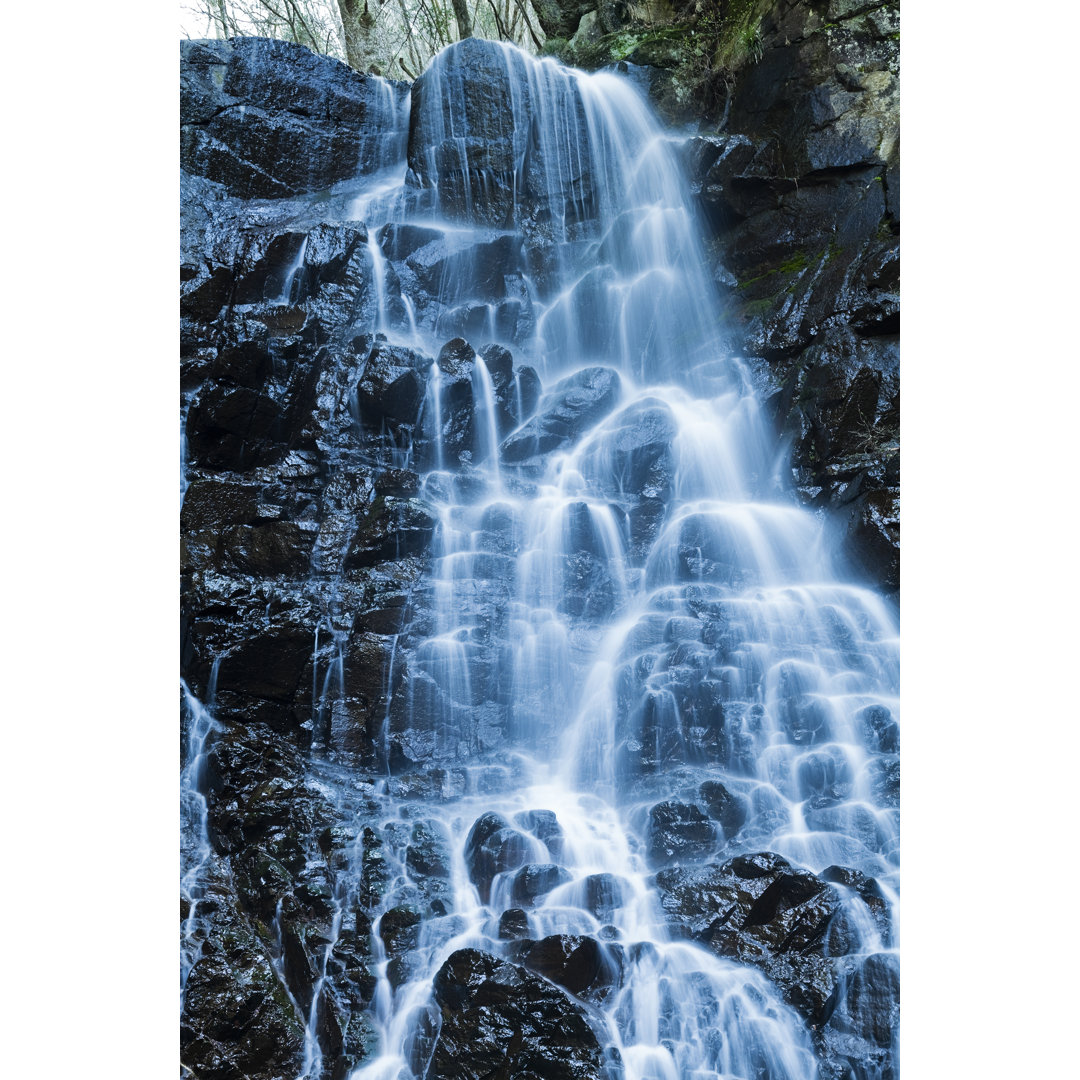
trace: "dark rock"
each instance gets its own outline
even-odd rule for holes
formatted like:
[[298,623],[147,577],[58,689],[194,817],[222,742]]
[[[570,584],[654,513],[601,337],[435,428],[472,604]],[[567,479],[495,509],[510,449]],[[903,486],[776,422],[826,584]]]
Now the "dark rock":
[[623,905],[629,896],[626,884],[622,879],[610,874],[603,874],[591,875],[584,879],[585,897],[584,905],[600,922],[606,922],[611,919],[616,909]]
[[507,299],[507,278],[520,273],[522,266],[521,240],[513,234],[491,233],[479,241],[454,235],[439,237],[411,253],[406,261],[422,289],[443,304],[450,306],[467,300],[483,302]]
[[437,228],[405,223],[388,223],[378,231],[377,237],[386,258],[395,262],[407,259],[414,252],[428,244],[442,239],[444,232]]
[[301,675],[310,659],[314,641],[313,632],[306,627],[288,623],[269,623],[253,636],[242,641],[220,659],[217,687],[219,694],[234,690],[255,697],[289,701],[297,690]]
[[[377,166],[387,121],[385,100],[374,78],[357,72],[332,59],[286,41],[243,37],[228,41],[181,41],[181,165],[188,171],[224,184],[231,196],[275,198],[324,188]],[[403,98],[407,87],[395,86],[396,98]]]
[[768,852],[697,868],[670,868],[657,874],[656,883],[673,928],[704,942],[719,954],[760,967],[782,990],[786,999],[816,1026],[827,1021],[837,1000],[839,981],[851,965],[827,954],[829,928],[841,905],[837,893],[827,882],[806,872],[794,870],[784,859]]
[[379,932],[389,957],[397,956],[415,949],[418,939],[418,929],[422,919],[421,913],[413,908],[401,906],[390,909],[384,913],[379,922]]
[[524,422],[535,410],[540,399],[542,387],[539,377],[533,368],[525,365],[517,369],[516,375],[515,398],[521,402],[521,408],[513,410],[515,417],[519,423]]
[[[409,169],[420,187],[437,189],[440,209],[450,215],[501,228],[512,224],[514,180],[516,170],[513,111],[506,107],[511,95],[511,76],[502,49],[472,37],[458,44],[433,63],[413,85],[408,152]],[[483,193],[476,200],[471,192]]]
[[529,864],[518,871],[513,880],[511,895],[513,902],[527,907],[532,905],[556,887],[571,880],[571,876],[564,868],[551,864]]
[[358,522],[356,534],[346,560],[346,566],[352,568],[370,567],[382,562],[393,562],[404,556],[426,553],[438,520],[426,505],[418,499],[406,499],[390,496],[377,497],[363,518]]
[[605,965],[602,947],[594,938],[575,935],[553,935],[534,942],[522,958],[526,967],[563,987],[575,995],[582,995],[590,989],[610,981],[610,973]]
[[470,878],[477,887],[482,902],[486,904],[490,899],[492,881],[499,874],[520,867],[530,855],[529,841],[522,834],[511,828],[508,822],[498,814],[489,812],[481,816],[473,825],[466,839],[464,855]]
[[738,796],[733,794],[719,781],[705,781],[700,786],[699,791],[704,805],[710,817],[719,822],[723,829],[725,839],[729,840],[735,836],[746,820],[747,810],[744,800]]
[[441,1012],[441,1024],[427,1075],[430,1080],[481,1080],[500,1075],[523,1080],[599,1080],[603,1074],[603,1052],[581,1008],[549,982],[521,968],[470,948],[453,953],[436,975],[434,983],[435,1000]]
[[568,447],[577,441],[587,428],[613,409],[619,397],[621,385],[618,373],[609,368],[596,367],[584,369],[560,381],[541,401],[539,414],[503,443],[500,454],[505,462],[515,464]]
[[[419,458],[428,468],[436,463],[440,449],[444,468],[481,460],[490,450],[490,416],[485,410],[494,407],[495,438],[501,438],[535,408],[540,382],[531,368],[513,369],[513,357],[507,349],[495,344],[486,345],[478,354],[466,340],[459,337],[446,342],[439,354],[439,398],[436,409],[433,397],[425,415],[422,436],[416,445]],[[487,401],[477,363],[478,355],[489,372],[494,403]],[[436,414],[439,419],[439,431],[434,430]]]
[[564,838],[562,829],[554,812],[547,810],[531,810],[515,814],[515,824],[533,835],[545,845],[553,858],[561,858]]
[[847,534],[848,548],[857,564],[867,573],[871,580],[890,592],[899,590],[899,492],[892,490],[867,492],[854,504],[847,518]]
[[499,937],[503,940],[510,940],[526,938],[530,937],[530,932],[527,913],[521,908],[510,908],[503,912],[499,920]]
[[850,796],[853,779],[851,768],[846,755],[840,747],[830,746],[809,753],[802,758],[797,769],[797,778],[801,794],[804,799],[818,798],[828,802],[835,802]]
[[431,359],[408,350],[379,343],[374,347],[365,364],[363,375],[357,388],[357,398],[362,418],[368,422],[377,424],[384,419],[412,425],[417,421],[424,398]]
[[413,827],[411,841],[406,854],[406,863],[410,871],[417,876],[446,878],[449,874],[450,858],[442,828],[435,822],[419,822]]
[[885,807],[898,807],[900,796],[900,763],[897,755],[887,755],[869,762],[866,769],[870,775],[872,792],[876,802]]
[[596,0],[540,0],[535,9],[538,20],[547,38],[567,40],[574,36],[584,15],[597,9]]
[[410,469],[390,468],[378,474],[374,480],[374,490],[377,495],[391,495],[409,498],[418,496],[421,486],[419,474]]
[[299,523],[287,521],[278,521],[254,526],[235,526],[224,535],[223,542],[227,552],[240,571],[257,576],[304,576],[310,571],[311,553],[315,538],[315,530],[309,526],[314,523]]
[[[542,231],[557,222],[572,226],[596,213],[596,201],[586,145],[568,151],[582,165],[571,175],[549,176],[568,154],[565,144],[559,146],[559,160],[552,162],[546,159],[547,141],[536,136],[532,126],[545,122],[532,99],[533,91],[523,57],[492,42],[472,37],[443,50],[413,84],[408,150],[409,178],[420,190],[437,192],[439,210],[448,216],[502,229],[515,223]],[[572,80],[553,79],[548,88],[560,100],[544,102],[547,115],[579,118],[576,126],[567,122],[563,132],[587,131],[581,98]]]
[[254,464],[263,448],[281,433],[282,409],[272,397],[249,388],[214,385],[201,395],[189,414],[187,433],[189,451],[194,459],[203,459],[208,465],[227,468],[245,468]]
[[878,1047],[887,1048],[895,1043],[899,1022],[899,965],[895,954],[879,953],[869,957],[852,972],[847,981],[844,1007],[836,1010],[830,1021],[830,1026],[837,1030],[852,1034]]
[[[780,388],[766,402],[782,438],[791,442],[793,473],[801,499],[836,518],[847,555],[861,575],[892,594],[899,583],[898,466],[899,401],[898,388],[899,276],[898,5],[893,2],[823,8],[797,0],[787,0],[767,11],[760,22],[761,56],[739,67],[733,90],[718,95],[725,108],[724,134],[694,137],[685,147],[684,161],[713,236],[717,279],[727,298],[736,348],[756,366],[765,384]],[[696,92],[709,99],[708,80]]]
[[714,852],[717,840],[714,829],[708,818],[696,805],[669,801],[655,805],[650,811],[646,837],[648,858],[651,865],[658,866],[703,858]]
[[181,1020],[181,1064],[195,1074],[219,1080],[231,1080],[238,1075],[291,1075],[301,1067],[304,1031],[285,990],[274,971],[265,949],[232,901],[221,895],[207,940],[203,944],[201,956],[191,970],[185,990]]
[[630,494],[667,500],[670,495],[672,461],[670,447],[676,433],[675,421],[667,407],[647,400],[635,404],[621,413],[608,425],[597,451],[595,462],[588,463],[587,470],[609,486],[605,493],[614,496]]

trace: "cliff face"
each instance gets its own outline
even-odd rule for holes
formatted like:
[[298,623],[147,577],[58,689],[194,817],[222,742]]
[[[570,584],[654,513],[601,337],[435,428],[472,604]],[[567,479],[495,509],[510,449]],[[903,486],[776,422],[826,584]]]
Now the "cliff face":
[[[390,343],[375,328],[390,295],[412,298],[393,318],[427,317],[450,329],[438,365],[461,393],[444,422],[443,445],[461,450],[463,488],[475,422],[476,357],[461,338],[490,316],[510,342],[532,330],[516,250],[496,231],[467,253],[415,226],[388,226],[373,235],[338,183],[400,151],[424,183],[423,132],[406,120],[406,86],[366,77],[293,46],[253,39],[182,46],[181,379],[186,470],[181,522],[183,725],[187,819],[181,911],[185,982],[180,1055],[188,1074],[209,1080],[317,1075],[341,1079],[375,1052],[375,993],[407,981],[422,919],[446,912],[450,892],[449,837],[435,812],[465,795],[513,790],[514,770],[483,755],[502,746],[499,722],[479,717],[474,745],[446,750],[416,704],[425,684],[419,645],[431,622],[430,542],[438,521],[420,494],[419,468],[434,452],[419,421],[434,358]],[[779,2],[763,12],[755,39],[725,70],[731,93],[708,94],[717,122],[687,140],[683,158],[707,223],[717,282],[726,295],[730,335],[751,363],[780,438],[788,439],[799,497],[839,518],[852,555],[885,592],[898,586],[898,166],[895,5]],[[890,920],[875,881],[839,866],[811,875],[770,854],[661,869],[655,883],[673,930],[762,969],[814,1030],[824,1075],[890,1076],[898,994],[894,960],[859,966],[840,897],[858,895],[887,942]],[[606,987],[589,945],[563,937],[523,943],[505,960],[462,948],[438,972],[434,1014],[420,1025],[413,1068],[431,1061],[431,1076],[487,1075],[505,1052],[505,1030],[517,1031],[536,1075],[618,1075],[588,1019]],[[654,850],[696,855],[741,827],[739,799],[703,785],[690,802],[654,806]],[[481,354],[493,380],[500,438],[536,410],[541,391],[536,373],[499,349]],[[589,24],[621,33],[649,11],[587,3],[545,11],[567,38]],[[543,437],[563,437],[579,413],[608,407],[600,377],[534,420]],[[895,726],[886,715],[868,719],[883,762],[875,782],[887,806],[898,799]],[[481,311],[456,307],[445,286],[482,260],[492,291]],[[661,110],[694,111],[672,65],[640,70]],[[477,646],[476,672],[495,670],[495,645]],[[543,831],[519,825],[529,844]]]

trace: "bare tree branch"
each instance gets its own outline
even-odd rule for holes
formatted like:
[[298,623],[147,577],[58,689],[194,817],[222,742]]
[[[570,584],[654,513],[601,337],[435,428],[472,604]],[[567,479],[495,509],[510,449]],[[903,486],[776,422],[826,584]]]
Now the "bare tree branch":
[[534,29],[524,4],[524,0],[515,0],[518,8],[524,20],[537,51],[541,51],[543,47],[543,43],[541,42]]
[[510,40],[507,34],[501,19],[497,8],[493,0],[488,0],[488,3],[494,16],[500,40]]

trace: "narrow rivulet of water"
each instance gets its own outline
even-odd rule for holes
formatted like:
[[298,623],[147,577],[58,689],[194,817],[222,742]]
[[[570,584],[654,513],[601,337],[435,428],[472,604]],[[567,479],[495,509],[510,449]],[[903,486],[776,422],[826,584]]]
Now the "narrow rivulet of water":
[[[421,225],[465,253],[507,233],[520,239],[520,300],[530,311],[529,331],[502,339],[491,296],[482,295],[482,254],[462,256],[425,309],[372,249],[381,306],[376,327],[392,342],[438,356],[449,312],[487,307],[468,343],[476,350],[495,340],[537,371],[544,387],[538,416],[565,402],[569,378],[596,367],[611,375],[615,403],[534,453],[509,460],[499,447],[539,429],[500,432],[493,374],[479,356],[472,362],[473,436],[469,457],[459,461],[443,443],[446,373],[433,366],[422,426],[431,445],[420,494],[436,512],[429,625],[409,661],[424,685],[409,692],[405,708],[424,713],[441,761],[484,759],[490,716],[501,716],[498,754],[515,779],[510,789],[424,807],[448,841],[450,893],[445,914],[426,917],[404,981],[390,982],[378,920],[410,888],[410,867],[400,864],[371,930],[378,982],[373,1009],[380,1050],[351,1080],[395,1080],[422,1076],[435,973],[453,951],[467,946],[501,954],[500,916],[522,905],[513,878],[522,865],[562,867],[526,911],[529,935],[581,934],[621,943],[621,972],[613,991],[589,1012],[602,1043],[618,1048],[627,1080],[809,1079],[818,1073],[806,1025],[762,973],[670,935],[651,876],[648,810],[692,779],[719,781],[741,806],[745,822],[727,838],[718,826],[711,859],[768,850],[816,873],[837,864],[875,876],[896,913],[898,814],[878,798],[882,748],[898,720],[898,645],[895,612],[833,560],[825,526],[786,495],[776,444],[742,363],[730,354],[676,148],[628,80],[606,73],[587,75],[487,42],[503,67],[508,143],[515,162],[511,217],[493,228],[485,211],[506,187],[487,183],[470,73],[450,48],[433,60],[413,122],[427,139],[419,160],[429,181],[419,191],[402,155],[359,189],[353,209],[373,236],[386,223]],[[471,880],[466,847],[471,827],[486,812],[517,824],[530,850],[485,888]],[[892,950],[853,892],[844,896],[860,955]],[[613,883],[599,908],[594,893],[599,880]],[[447,147],[455,147],[461,169],[447,172]],[[557,830],[528,827],[554,815]],[[304,1075],[318,1075],[311,1050]]]

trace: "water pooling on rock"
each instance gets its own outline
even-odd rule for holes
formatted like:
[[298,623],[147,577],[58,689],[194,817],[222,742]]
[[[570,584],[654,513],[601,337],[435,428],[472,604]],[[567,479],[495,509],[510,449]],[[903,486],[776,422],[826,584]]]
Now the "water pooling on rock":
[[[401,126],[346,197],[339,197],[341,225],[304,230],[284,255],[275,299],[288,306],[316,296],[319,267],[354,260],[367,285],[338,328],[353,343],[334,376],[349,390],[350,421],[384,446],[387,469],[365,497],[343,500],[338,531],[321,522],[308,589],[327,609],[311,672],[312,783],[322,786],[348,834],[325,897],[326,923],[294,1004],[305,1028],[300,1076],[321,1077],[336,1038],[325,1026],[336,973],[362,941],[371,974],[365,1059],[346,1070],[353,1080],[506,1076],[679,1080],[837,1077],[841,1059],[863,1077],[892,1076],[896,993],[898,658],[894,613],[832,563],[823,524],[785,498],[777,450],[743,366],[729,354],[674,148],[628,81],[611,74],[583,75],[508,47],[471,38],[437,56],[403,103],[388,93],[387,117]],[[386,707],[367,721],[379,777],[361,791],[334,759],[336,710],[346,711],[349,572],[424,552],[429,568],[408,587],[382,679]],[[343,427],[331,464],[343,484],[363,459]],[[274,959],[285,986],[296,963],[282,930]],[[191,700],[201,756],[210,718]]]

